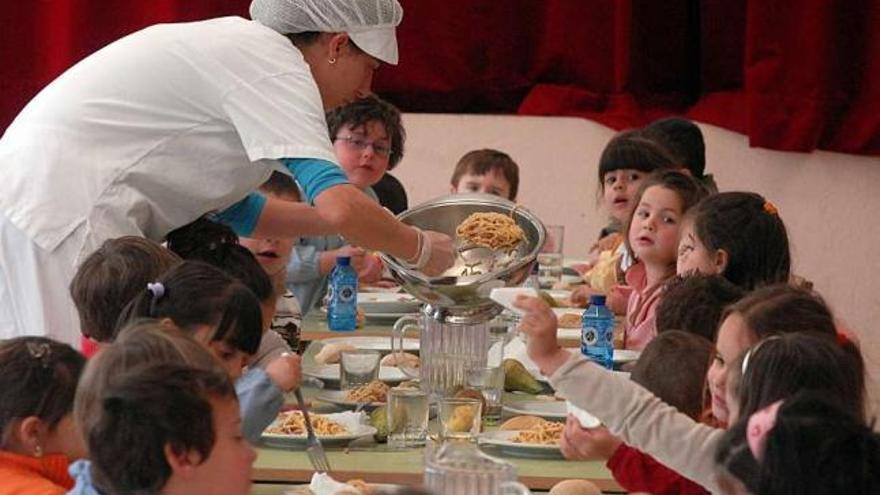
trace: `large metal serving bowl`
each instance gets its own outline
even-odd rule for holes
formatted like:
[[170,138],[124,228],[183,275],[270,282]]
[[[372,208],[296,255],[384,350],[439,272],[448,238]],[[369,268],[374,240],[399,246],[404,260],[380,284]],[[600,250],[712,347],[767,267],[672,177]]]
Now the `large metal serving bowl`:
[[[437,198],[403,212],[397,217],[404,223],[428,230],[446,233],[455,239],[457,226],[472,213],[481,212],[513,213],[515,220],[525,233],[525,239],[512,253],[494,252],[486,248],[466,249],[457,257],[454,265],[439,277],[429,277],[418,271],[408,268],[400,261],[392,256],[381,255],[393,275],[410,294],[435,308],[441,308],[454,314],[465,315],[489,314],[490,317],[500,312],[500,307],[487,298],[492,288],[520,285],[528,275],[544,242],[546,232],[543,224],[536,215],[510,201],[493,195],[481,194],[455,194]],[[478,273],[484,268],[489,268],[483,273]]]

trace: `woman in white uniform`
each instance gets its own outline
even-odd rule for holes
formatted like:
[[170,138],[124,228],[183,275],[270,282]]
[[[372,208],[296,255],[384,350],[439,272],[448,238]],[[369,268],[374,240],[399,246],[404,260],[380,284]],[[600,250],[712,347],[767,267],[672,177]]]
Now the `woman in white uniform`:
[[[250,20],[231,17],[188,23],[155,25],[120,39],[79,62],[42,90],[20,113],[0,141],[0,338],[29,334],[46,335],[74,345],[79,341],[78,320],[67,288],[79,262],[108,238],[136,234],[160,241],[170,231],[212,211],[243,235],[281,237],[342,233],[350,243],[390,253],[433,275],[440,272],[452,262],[452,241],[447,235],[405,227],[348,182],[336,163],[324,120],[325,111],[369,92],[373,73],[381,63],[397,64],[396,28],[403,15],[397,0],[253,0]],[[266,198],[253,192],[276,169],[290,173],[301,183],[311,206]]]

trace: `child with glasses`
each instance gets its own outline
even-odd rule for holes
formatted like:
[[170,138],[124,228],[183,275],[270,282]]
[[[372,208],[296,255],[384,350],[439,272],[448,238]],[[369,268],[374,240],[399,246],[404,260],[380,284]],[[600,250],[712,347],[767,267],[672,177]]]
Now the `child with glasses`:
[[[374,96],[370,96],[353,102],[327,113],[328,127],[337,160],[350,182],[378,201],[371,187],[381,180],[386,171],[393,170],[403,156],[405,133],[398,108]],[[288,269],[288,286],[300,302],[304,313],[309,312],[322,298],[327,288],[327,277],[334,266],[338,256],[350,256],[353,265],[358,272],[360,281],[366,283],[376,282],[381,278],[383,267],[378,257],[361,248],[348,245],[339,235],[301,238],[293,253]]]

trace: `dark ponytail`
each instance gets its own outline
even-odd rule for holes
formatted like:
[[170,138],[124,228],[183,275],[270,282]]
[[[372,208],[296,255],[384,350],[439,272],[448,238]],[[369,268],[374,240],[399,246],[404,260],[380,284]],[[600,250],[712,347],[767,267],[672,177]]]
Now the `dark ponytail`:
[[125,307],[117,324],[117,331],[128,323],[142,318],[171,319],[176,326],[189,333],[194,332],[198,326],[207,325],[216,328],[209,341],[223,341],[249,354],[255,353],[259,347],[262,331],[262,314],[259,300],[243,283],[209,264],[198,261],[185,261],[168,272],[157,281],[162,287],[160,297],[154,289],[146,288]]

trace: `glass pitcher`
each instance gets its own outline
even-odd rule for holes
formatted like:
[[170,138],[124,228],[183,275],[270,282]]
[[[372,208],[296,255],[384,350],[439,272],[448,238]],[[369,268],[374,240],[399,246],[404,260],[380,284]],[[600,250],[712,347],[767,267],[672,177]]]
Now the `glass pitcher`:
[[511,464],[484,454],[474,443],[463,441],[444,442],[438,446],[430,442],[426,449],[424,484],[425,489],[436,495],[529,495],[530,492],[526,486],[516,481],[516,468]]
[[419,331],[420,349],[420,369],[400,367],[405,375],[420,379],[420,386],[433,400],[450,395],[467,384],[467,370],[475,368],[485,367],[489,345],[489,325],[487,321],[473,321],[462,319],[463,323],[435,318],[429,305],[419,316],[404,316],[394,323],[392,337],[392,352],[401,352],[403,348],[403,340],[409,330]]

